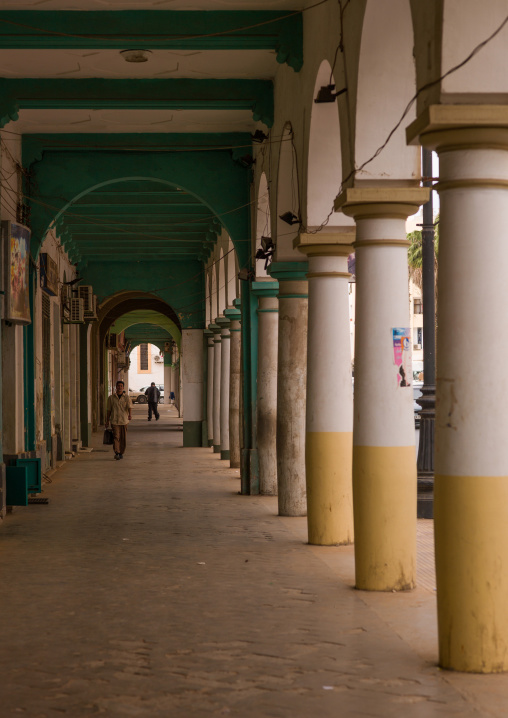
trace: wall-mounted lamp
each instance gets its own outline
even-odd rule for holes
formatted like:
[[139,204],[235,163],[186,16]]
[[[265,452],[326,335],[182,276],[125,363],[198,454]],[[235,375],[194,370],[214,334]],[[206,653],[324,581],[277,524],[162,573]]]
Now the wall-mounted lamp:
[[252,135],[251,133],[251,137],[254,142],[261,143],[266,140],[268,139],[268,135],[263,132],[262,130],[258,129]]
[[255,255],[256,259],[264,259],[265,261],[264,269],[266,270],[268,266],[272,261],[275,250],[275,245],[270,237],[261,236],[261,247],[257,251]]
[[348,88],[344,88],[334,93],[335,88],[335,84],[328,84],[330,85],[323,86],[319,89],[318,94],[314,101],[316,104],[325,103],[333,103],[338,96],[346,92]]
[[298,224],[300,223],[300,219],[292,212],[288,211],[278,217],[281,219],[281,220],[290,225]]
[[244,167],[249,168],[255,163],[255,159],[250,155],[248,154],[241,157],[237,161]]

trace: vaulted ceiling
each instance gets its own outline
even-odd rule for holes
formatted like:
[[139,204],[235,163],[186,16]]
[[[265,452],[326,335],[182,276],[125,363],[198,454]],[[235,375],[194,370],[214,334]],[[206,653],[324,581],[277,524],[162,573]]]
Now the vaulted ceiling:
[[[0,0],[0,124],[7,136],[23,135],[23,163],[29,176],[24,188],[34,232],[39,242],[53,219],[67,249],[85,272],[89,262],[100,262],[106,267],[120,255],[139,263],[139,282],[128,289],[148,290],[143,262],[206,261],[223,225],[246,246],[249,222],[249,160],[252,153],[252,135],[258,128],[267,133],[273,122],[273,81],[280,63],[287,63],[297,73],[303,64],[302,7],[311,3],[300,0]],[[235,211],[244,215],[236,236],[227,225]],[[106,152],[110,173],[94,176]],[[206,189],[220,186],[224,199],[219,204]],[[201,185],[185,180],[197,174],[211,176]],[[159,167],[157,176],[149,174],[152,163]],[[208,152],[208,165],[198,159]],[[144,170],[136,176],[135,167],[139,164]]]

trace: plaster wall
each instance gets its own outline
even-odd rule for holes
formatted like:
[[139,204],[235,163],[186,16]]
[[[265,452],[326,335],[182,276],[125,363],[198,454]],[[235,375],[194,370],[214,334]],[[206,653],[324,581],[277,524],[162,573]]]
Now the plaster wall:
[[[142,387],[146,387],[150,385],[152,381],[158,384],[164,384],[164,363],[160,354],[159,348],[153,344],[149,344],[148,348],[150,356],[150,362],[151,372],[138,373],[139,361],[139,347],[135,347],[130,354],[130,359],[131,363],[129,368],[128,375],[129,387],[137,392]],[[160,363],[155,361],[156,357],[161,359]]]

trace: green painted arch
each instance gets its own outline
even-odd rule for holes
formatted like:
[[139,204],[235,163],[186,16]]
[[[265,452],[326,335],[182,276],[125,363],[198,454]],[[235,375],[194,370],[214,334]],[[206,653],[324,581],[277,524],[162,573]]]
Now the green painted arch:
[[181,333],[173,321],[159,312],[151,310],[136,310],[127,313],[121,316],[111,325],[110,330],[118,334],[123,331],[125,332],[130,328],[142,326],[158,327],[166,332],[168,339],[172,339],[180,343],[181,337]]
[[122,291],[108,296],[100,305],[98,309],[98,344],[103,345],[106,335],[114,323],[127,315],[134,315],[137,319],[150,313],[153,318],[157,317],[156,325],[162,325],[169,332],[179,348],[181,344],[181,327],[176,314],[169,304],[153,294],[136,291]]
[[79,199],[96,190],[111,185],[128,181],[146,181],[180,188],[200,201],[210,210],[211,218],[216,217],[223,225],[230,236],[238,254],[240,266],[246,266],[249,256],[250,218],[250,171],[232,160],[229,150],[211,150],[206,152],[162,152],[158,154],[142,152],[124,153],[86,152],[45,152],[41,160],[30,164],[30,185],[25,188],[26,194],[31,197],[31,186],[41,188],[40,193],[30,201],[32,238],[32,254],[36,256],[47,231]]

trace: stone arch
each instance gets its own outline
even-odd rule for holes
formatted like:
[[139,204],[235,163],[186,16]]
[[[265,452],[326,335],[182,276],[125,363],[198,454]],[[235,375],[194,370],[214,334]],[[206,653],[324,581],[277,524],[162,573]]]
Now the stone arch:
[[37,256],[41,244],[49,228],[79,199],[93,191],[118,182],[139,181],[157,182],[172,187],[178,187],[201,201],[210,211],[211,217],[223,217],[225,226],[234,243],[238,242],[237,251],[242,255],[248,256],[248,249],[242,241],[248,235],[249,221],[249,193],[248,170],[232,160],[229,152],[212,151],[192,153],[139,153],[117,154],[113,163],[108,153],[97,152],[74,153],[45,152],[40,161],[33,162],[30,166],[34,182],[44,189],[45,203],[31,205],[32,253]]
[[[338,105],[337,101],[334,102],[312,103],[308,148],[307,173],[307,201],[306,208],[308,229],[315,229],[327,220],[327,226],[354,225],[354,220],[342,214],[333,212],[334,200],[339,193],[343,173],[342,166],[341,135]],[[328,60],[323,60],[317,73],[313,97],[316,97],[320,88],[335,83],[332,69]]]
[[[413,52],[413,28],[409,0],[367,0],[363,23],[359,62],[356,113],[355,148],[355,163],[358,168],[380,148],[400,119],[408,103],[416,92],[416,73]],[[420,180],[420,148],[406,145],[405,129],[415,117],[415,105],[404,120],[394,133],[385,149],[370,163],[356,174],[355,184],[364,182],[375,183],[390,180]]]
[[[256,236],[255,253],[261,246],[261,237],[272,237],[271,226],[270,199],[268,183],[266,175],[263,171],[259,181],[257,197],[256,220]],[[265,259],[259,259],[255,261],[255,268],[256,278],[264,277],[268,276],[267,271],[264,269]]]
[[[296,152],[293,142],[293,130],[290,122],[284,125],[282,134],[279,158],[277,192],[277,218],[276,257],[277,261],[294,260],[297,253],[293,248],[293,241],[299,230],[300,207],[298,170]],[[280,218],[284,214],[289,213],[294,216],[294,225],[289,224]]]

